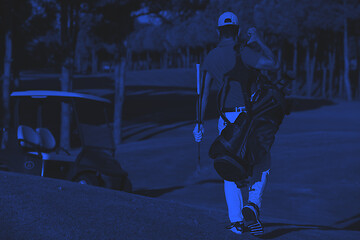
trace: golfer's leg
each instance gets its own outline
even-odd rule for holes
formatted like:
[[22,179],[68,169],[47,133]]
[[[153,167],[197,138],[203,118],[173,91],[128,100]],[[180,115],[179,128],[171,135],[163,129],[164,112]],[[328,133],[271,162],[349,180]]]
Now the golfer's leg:
[[251,187],[251,191],[249,191],[249,202],[256,204],[260,209],[261,205],[261,200],[266,184],[269,171],[271,164],[271,157],[270,150],[273,143],[275,139],[275,134],[278,128],[271,123],[273,122],[264,121],[260,121],[256,123],[255,135],[256,139],[255,144],[255,148],[252,149],[254,156],[256,164],[253,170],[254,179],[255,183]]
[[218,127],[219,134],[220,136],[221,132],[225,127],[225,121],[220,117],[218,123]]
[[230,222],[232,222],[243,221],[243,217],[241,211],[243,207],[243,199],[241,191],[241,189],[237,187],[237,185],[233,182],[228,181],[224,180],[224,189],[226,201],[228,209],[228,213]]
[[[228,213],[230,222],[235,223],[233,222],[243,221],[243,217],[241,211],[243,207],[243,199],[241,191],[234,182],[232,182],[224,180],[224,189],[226,201],[228,208]],[[234,112],[234,113],[230,112],[232,113],[226,113],[226,117],[230,120],[228,121],[234,122],[239,113]],[[225,124],[224,120],[220,117],[218,125],[219,135],[224,128],[225,128]]]
[[257,205],[260,209],[261,205],[261,201],[262,197],[266,184],[268,175],[270,170],[267,170],[263,172],[262,173],[260,181],[255,182],[251,187],[250,191],[249,192],[249,197],[248,201],[253,203]]
[[249,204],[243,208],[242,212],[245,220],[246,220],[247,226],[253,236],[259,236],[265,233],[264,232],[263,226],[260,220],[259,221],[260,216],[260,212],[261,202],[262,195],[265,188],[266,183],[268,174],[269,174],[269,170],[265,170],[267,171],[262,172],[260,177],[257,178],[257,182],[254,183],[249,190]]

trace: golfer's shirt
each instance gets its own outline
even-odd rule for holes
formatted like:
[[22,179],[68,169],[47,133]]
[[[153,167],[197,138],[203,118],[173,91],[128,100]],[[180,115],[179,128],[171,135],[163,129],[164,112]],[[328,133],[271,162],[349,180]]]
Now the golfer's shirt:
[[[236,52],[234,49],[235,41],[231,39],[227,39],[221,41],[215,49],[211,50],[204,60],[203,66],[203,70],[210,73],[214,79],[219,90],[222,87],[225,75],[232,70],[237,66],[236,59]],[[238,81],[230,81],[228,86],[225,90],[224,108],[232,108],[242,106],[245,104],[241,86]],[[242,63],[248,65],[255,66],[261,54],[255,51],[248,47],[244,47],[240,52]],[[238,80],[245,81],[251,80],[242,78],[242,74],[241,73]],[[248,75],[244,73],[244,77]]]

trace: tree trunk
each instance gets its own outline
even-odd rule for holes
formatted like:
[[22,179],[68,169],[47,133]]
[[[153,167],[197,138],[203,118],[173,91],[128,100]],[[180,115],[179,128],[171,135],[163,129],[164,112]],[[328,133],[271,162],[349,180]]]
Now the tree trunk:
[[345,17],[344,22],[344,81],[346,92],[348,102],[352,100],[351,88],[349,74],[350,69],[349,68],[349,62],[348,43],[348,33],[347,20]]
[[357,41],[357,65],[358,77],[357,82],[358,80],[357,85],[357,99],[360,99],[360,38],[358,38]]
[[114,140],[116,151],[117,153],[122,140],[122,130],[121,132],[122,124],[122,112],[124,100],[125,76],[126,64],[126,60],[122,57],[121,61],[116,63],[114,74],[115,86],[114,107],[114,126],[113,130],[114,134]]
[[[65,103],[62,103],[61,112],[61,117],[60,142],[60,146],[66,149],[70,149],[70,122],[71,112],[69,104]],[[65,62],[62,67],[60,79],[61,83],[61,90],[64,91],[71,91],[72,86],[71,81],[71,65],[72,61],[68,58]]]
[[357,95],[357,99],[360,99],[360,38],[358,38],[356,44],[357,42],[356,46],[357,50],[356,59],[357,67],[356,65],[358,75],[357,84],[356,83],[357,89],[356,91]]
[[310,97],[311,97],[313,81],[314,81],[314,75],[315,69],[316,57],[317,43],[315,43],[312,57],[310,57],[310,45],[307,49],[306,56],[306,70],[307,74],[306,75],[307,81],[306,79],[307,87],[307,96]]
[[5,48],[4,69],[4,73],[2,78],[3,84],[2,83],[3,105],[3,131],[1,143],[1,149],[5,149],[7,145],[8,137],[8,133],[7,129],[9,128],[10,124],[10,92],[9,94],[10,88],[11,73],[12,53],[12,35],[11,31],[7,31],[5,35]]
[[323,98],[326,98],[326,85],[327,69],[325,63],[323,63],[321,67],[322,67],[322,73],[323,71],[322,80],[322,89],[321,93]]
[[334,77],[335,63],[336,50],[334,49],[332,53],[330,51],[329,54],[329,81],[328,94],[329,98],[332,98],[333,96],[333,81]]
[[205,46],[203,50],[202,58],[201,63],[203,63],[203,61],[207,55],[207,47]]
[[16,90],[20,88],[20,73],[18,72],[15,73],[14,71],[12,82],[13,80],[14,86],[14,90]]
[[310,46],[308,46],[306,50],[306,64],[305,62],[306,70],[306,83],[307,89],[306,87],[307,91],[305,92],[307,92],[307,96],[310,96],[311,92],[311,86],[310,71],[311,71],[310,68]]
[[339,86],[338,97],[342,98],[343,96],[343,92],[344,92],[343,88],[344,84],[344,74],[341,74],[339,78],[339,84],[338,82]]
[[189,68],[190,66],[190,61],[191,63],[190,57],[191,59],[190,51],[190,47],[186,47],[186,66],[184,67]]
[[168,67],[168,57],[169,59],[168,55],[168,51],[166,49],[163,56],[163,66],[161,66],[165,69],[169,68]]
[[184,55],[181,51],[179,58],[178,56],[178,68],[184,68],[184,64],[185,58],[184,60]]
[[173,55],[170,51],[170,54],[168,51],[168,64],[167,62],[168,66],[169,67],[171,68],[173,65]]
[[[357,91],[358,95],[358,99],[360,99],[360,65],[358,62],[358,93]],[[357,61],[360,62],[360,59]]]
[[[72,77],[74,64],[74,60],[75,54],[80,21],[79,19],[80,3],[76,1],[59,1],[60,5],[60,37],[62,48],[63,63],[61,67],[61,77],[60,75],[61,89],[63,91],[72,91]],[[71,109],[69,104],[62,103],[61,111],[60,128],[60,146],[66,149],[70,149],[70,131]]]
[[313,56],[311,62],[311,70],[310,74],[311,82],[311,87],[314,82],[315,75],[316,61],[316,55],[318,43],[316,41],[314,45],[314,49]]
[[297,89],[297,76],[296,78],[297,74],[297,66],[298,50],[298,43],[296,40],[294,47],[293,64],[293,71],[295,76],[295,80],[292,81],[292,95],[296,95]]
[[75,57],[75,62],[76,72],[81,73],[82,73],[82,66],[81,55],[78,50]]
[[127,47],[126,54],[127,54],[126,61],[128,63],[127,66],[127,70],[131,71],[133,68],[133,52],[128,48]]
[[96,49],[94,46],[91,51],[91,55],[92,67],[92,74],[96,74],[98,71],[98,58],[96,53]]
[[150,53],[149,51],[146,51],[146,59],[147,59],[146,63],[147,67],[147,70],[150,70],[150,66],[151,62]]
[[278,56],[278,64],[280,67],[277,73],[277,79],[281,79],[282,71],[281,63],[282,57],[282,50],[283,49],[279,48],[277,58]]
[[339,78],[338,76],[334,76],[333,83],[332,97],[334,98],[336,95],[338,90],[337,85],[338,87],[338,78]]

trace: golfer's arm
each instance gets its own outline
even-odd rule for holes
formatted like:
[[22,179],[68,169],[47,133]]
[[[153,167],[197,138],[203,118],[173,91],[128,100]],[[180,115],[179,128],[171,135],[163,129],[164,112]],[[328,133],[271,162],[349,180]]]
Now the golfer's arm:
[[260,57],[255,67],[256,69],[265,70],[278,70],[279,66],[278,65],[275,57],[273,53],[269,48],[269,47],[264,44],[260,39],[259,41],[257,41],[262,50],[264,55]]
[[212,79],[213,80],[210,74],[207,72],[205,77],[204,90],[202,94],[201,105],[200,110],[201,108],[201,119],[200,119],[203,124],[203,122],[205,114],[205,112],[208,100],[208,96],[209,96],[212,83]]

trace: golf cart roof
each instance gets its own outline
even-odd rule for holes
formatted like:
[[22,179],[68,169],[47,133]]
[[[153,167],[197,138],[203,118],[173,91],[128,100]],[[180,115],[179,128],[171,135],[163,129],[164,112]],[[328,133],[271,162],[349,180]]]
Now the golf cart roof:
[[12,92],[10,96],[13,97],[21,97],[42,98],[52,97],[71,98],[77,98],[90,100],[107,103],[111,103],[111,101],[107,99],[92,95],[80,93],[62,91],[42,90],[30,90],[28,91],[20,91]]

